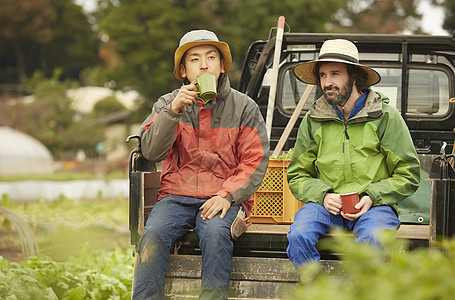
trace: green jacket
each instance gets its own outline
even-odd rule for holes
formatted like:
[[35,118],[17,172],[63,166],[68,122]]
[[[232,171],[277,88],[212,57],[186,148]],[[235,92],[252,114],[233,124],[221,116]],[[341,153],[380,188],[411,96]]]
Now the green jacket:
[[388,104],[389,99],[382,95],[374,92],[370,89],[364,108],[355,116],[344,122],[338,116],[334,108],[325,101],[324,97],[319,98],[305,116],[300,126],[294,151],[287,172],[290,190],[298,200],[305,202],[315,202],[322,205],[324,196],[328,192],[338,193],[359,192],[360,196],[369,195],[373,202],[373,206],[386,205],[392,206],[397,213],[396,203],[411,195],[417,190],[420,180],[420,163],[407,127],[398,110],[394,107]]

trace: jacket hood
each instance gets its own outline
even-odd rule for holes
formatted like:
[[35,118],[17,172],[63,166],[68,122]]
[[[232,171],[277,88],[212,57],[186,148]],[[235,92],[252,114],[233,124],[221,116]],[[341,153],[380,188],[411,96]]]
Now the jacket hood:
[[228,77],[227,73],[222,73],[219,78],[218,83],[218,93],[216,98],[217,100],[222,99],[227,97],[231,91],[230,81]]

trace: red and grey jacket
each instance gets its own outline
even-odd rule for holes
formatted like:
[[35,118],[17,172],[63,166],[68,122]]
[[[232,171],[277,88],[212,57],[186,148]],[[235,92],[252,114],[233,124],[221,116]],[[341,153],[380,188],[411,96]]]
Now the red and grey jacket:
[[161,186],[158,196],[158,200],[167,195],[178,195],[196,198],[210,198],[217,195],[227,198],[234,205],[244,204],[248,213],[251,208],[252,202],[251,196],[259,188],[268,166],[269,150],[269,142],[267,137],[265,124],[257,104],[250,98],[230,87],[229,78],[225,75],[220,76],[219,92],[216,99],[206,104],[199,102],[192,106],[186,105],[181,113],[174,113],[170,108],[170,102],[176,97],[178,90],[160,97],[153,107],[152,112],[141,126],[142,146],[142,151],[146,159],[155,162],[162,161]]

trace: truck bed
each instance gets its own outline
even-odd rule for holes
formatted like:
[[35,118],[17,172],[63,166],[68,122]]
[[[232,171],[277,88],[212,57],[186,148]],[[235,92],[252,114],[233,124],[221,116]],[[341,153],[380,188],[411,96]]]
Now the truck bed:
[[[397,238],[403,238],[415,240],[429,240],[429,225],[416,225],[402,224],[399,229],[397,233]],[[286,235],[289,230],[290,225],[286,224],[252,224],[248,229],[245,234],[251,234],[255,233],[260,234],[271,234]]]

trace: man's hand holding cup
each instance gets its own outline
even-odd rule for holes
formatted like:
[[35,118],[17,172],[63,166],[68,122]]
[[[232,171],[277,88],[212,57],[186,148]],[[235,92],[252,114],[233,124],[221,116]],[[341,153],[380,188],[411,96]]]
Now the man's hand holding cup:
[[177,95],[171,103],[171,109],[176,113],[178,113],[182,111],[185,105],[194,105],[196,102],[198,98],[198,89],[194,82],[188,85],[183,85],[179,90],[178,94]]

